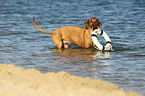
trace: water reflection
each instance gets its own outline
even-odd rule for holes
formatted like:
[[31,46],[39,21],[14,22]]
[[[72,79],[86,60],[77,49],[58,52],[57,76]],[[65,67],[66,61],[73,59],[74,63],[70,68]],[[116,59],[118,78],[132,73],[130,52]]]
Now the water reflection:
[[98,51],[94,51],[93,56],[92,54],[93,59],[100,58],[104,59],[107,58],[111,58],[110,53],[111,52],[105,51],[107,52]]
[[54,58],[63,58],[63,60],[71,60],[75,59],[80,60],[92,60],[100,58],[105,59],[106,58],[110,58],[111,56],[110,57],[110,52],[106,52],[98,51],[95,49],[91,48],[87,49],[76,48],[74,49],[58,49],[52,50],[53,52],[52,53],[54,56]]
[[[74,48],[72,49],[64,49],[66,50],[60,49],[56,49],[52,50],[52,51],[51,55],[52,53],[53,58],[55,58],[55,66],[54,70],[58,71],[62,70],[67,72],[73,75],[75,75],[79,76],[84,77],[88,76],[92,78],[96,78],[97,79],[99,74],[102,74],[103,71],[105,73],[108,72],[106,71],[111,69],[105,69],[108,68],[105,66],[110,66],[109,61],[108,63],[108,58],[111,58],[111,52],[106,52],[98,51],[94,49],[86,49],[78,48]],[[58,70],[56,70],[56,65],[57,67]]]

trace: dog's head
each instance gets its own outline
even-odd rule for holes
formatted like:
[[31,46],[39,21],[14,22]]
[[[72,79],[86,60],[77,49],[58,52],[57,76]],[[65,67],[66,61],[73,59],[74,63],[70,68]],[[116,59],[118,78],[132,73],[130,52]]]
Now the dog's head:
[[101,28],[102,24],[99,20],[100,19],[95,18],[91,18],[87,20],[84,24],[84,25],[87,29],[92,28],[94,30],[98,28],[98,27]]

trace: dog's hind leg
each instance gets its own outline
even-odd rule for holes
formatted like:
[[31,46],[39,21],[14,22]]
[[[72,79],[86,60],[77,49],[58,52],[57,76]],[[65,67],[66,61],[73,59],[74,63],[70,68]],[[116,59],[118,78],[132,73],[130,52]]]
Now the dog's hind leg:
[[58,49],[64,48],[63,47],[63,46],[62,43],[63,45],[62,41],[58,40],[60,41],[56,40],[53,40],[53,37],[52,40],[52,41]]
[[61,49],[63,44],[62,39],[59,35],[56,34],[52,36],[52,41],[58,49]]
[[69,44],[67,42],[63,41],[63,46],[65,49],[69,48]]
[[52,39],[52,41],[58,49],[65,48],[69,48],[69,46],[68,42],[64,41],[62,38],[61,34],[56,33],[58,34],[53,34]]
[[57,41],[59,40],[53,40],[52,38],[52,41],[58,49],[65,48],[65,49],[69,48],[69,44],[68,43],[64,43],[62,39],[62,42],[61,40]]
[[69,48],[69,44],[62,39],[59,35],[53,35],[52,37],[52,41],[58,49],[65,48],[65,49]]

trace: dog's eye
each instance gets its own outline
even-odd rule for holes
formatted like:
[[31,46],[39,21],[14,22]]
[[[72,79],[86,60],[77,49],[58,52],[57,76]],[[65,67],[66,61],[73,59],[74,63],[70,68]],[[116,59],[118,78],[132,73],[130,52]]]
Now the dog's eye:
[[94,22],[99,22],[97,20]]
[[92,22],[92,21],[93,20],[89,21]]

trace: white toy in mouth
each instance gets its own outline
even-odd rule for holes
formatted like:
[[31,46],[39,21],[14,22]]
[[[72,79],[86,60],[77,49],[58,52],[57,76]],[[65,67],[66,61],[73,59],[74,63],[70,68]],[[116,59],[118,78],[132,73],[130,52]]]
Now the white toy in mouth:
[[[111,46],[111,41],[109,37],[104,31],[99,28],[97,29],[95,29],[92,33],[91,38],[92,36],[92,40],[94,44],[94,47],[98,50],[102,50],[103,51],[104,50],[113,51],[112,44]],[[98,40],[97,36],[98,34],[102,35],[104,38],[106,42],[106,45],[104,46],[101,44],[100,43]]]

